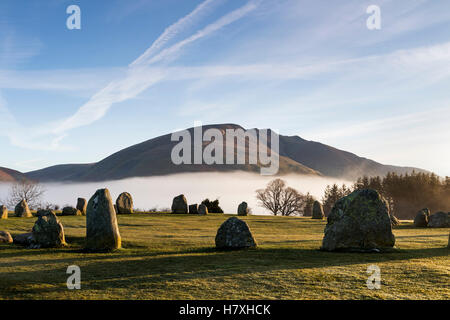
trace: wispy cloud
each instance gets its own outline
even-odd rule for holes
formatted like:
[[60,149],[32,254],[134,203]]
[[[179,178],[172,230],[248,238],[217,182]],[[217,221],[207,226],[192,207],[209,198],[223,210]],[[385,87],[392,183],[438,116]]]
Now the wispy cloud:
[[[154,69],[149,68],[152,64],[175,56],[182,48],[191,43],[207,36],[242,18],[257,8],[258,1],[251,1],[240,8],[229,13],[198,31],[193,35],[167,48],[163,48],[169,41],[187,28],[189,28],[209,11],[219,1],[207,0],[198,6],[189,14],[166,29],[160,37],[152,44],[148,50],[134,61],[129,67],[124,78],[113,81],[94,95],[70,117],[57,121],[52,122],[51,126],[47,124],[32,131],[30,135],[24,135],[20,126],[4,105],[2,111],[11,119],[10,123],[11,129],[8,134],[10,140],[14,145],[33,149],[43,147],[42,150],[61,148],[61,141],[69,130],[94,123],[104,116],[113,104],[134,98],[153,85],[160,82],[166,78],[167,72],[164,68]],[[41,144],[35,142],[41,138],[47,142]],[[48,141],[49,135],[53,137]]]
[[148,66],[162,60],[172,57],[188,44],[207,36],[236,21],[242,18],[257,7],[256,2],[252,1],[240,8],[224,16],[215,22],[207,26],[193,35],[163,50],[157,54],[154,53],[178,33],[180,29],[192,23],[195,19],[197,15],[202,15],[208,6],[213,1],[207,0],[186,17],[188,18],[180,20],[166,30],[153,44],[148,51],[132,63],[127,75],[124,79],[113,82],[95,95],[72,116],[61,122],[61,124],[52,130],[53,133],[59,134],[78,127],[90,124],[102,118],[113,104],[133,98],[151,86],[161,81],[165,78],[167,73],[162,68],[158,73],[153,70],[149,70]]

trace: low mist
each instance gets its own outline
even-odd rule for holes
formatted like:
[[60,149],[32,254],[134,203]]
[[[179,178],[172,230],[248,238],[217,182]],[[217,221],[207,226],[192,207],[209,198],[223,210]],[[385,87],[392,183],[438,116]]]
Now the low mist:
[[[190,173],[156,177],[140,178],[133,178],[122,180],[104,182],[84,183],[46,183],[42,184],[46,191],[42,202],[48,202],[62,207],[66,205],[75,206],[78,197],[89,199],[97,189],[108,188],[114,201],[120,193],[125,191],[132,194],[135,209],[147,210],[153,208],[170,208],[173,197],[181,194],[185,195],[189,204],[199,203],[207,198],[211,200],[219,199],[221,208],[227,213],[236,213],[239,203],[246,201],[254,214],[269,214],[266,210],[258,206],[255,191],[266,186],[268,182],[276,178],[272,176],[261,176],[254,173]],[[310,192],[317,199],[321,200],[326,185],[335,183],[340,184],[345,183],[350,186],[351,182],[340,179],[314,177],[297,175],[282,176],[288,185],[304,193]],[[6,184],[0,184],[0,199],[7,199],[10,185]]]

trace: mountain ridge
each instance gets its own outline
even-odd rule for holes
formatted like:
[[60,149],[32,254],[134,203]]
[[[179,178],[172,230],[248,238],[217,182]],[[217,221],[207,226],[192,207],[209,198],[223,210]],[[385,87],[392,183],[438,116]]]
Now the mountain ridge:
[[[62,164],[28,172],[24,174],[28,179],[46,182],[87,182],[117,180],[134,177],[162,176],[171,174],[191,172],[219,172],[242,171],[260,173],[261,164],[229,165],[208,165],[204,164],[176,165],[171,161],[171,151],[178,141],[171,141],[171,132],[142,142],[123,149],[112,154],[96,163],[84,164]],[[353,180],[362,175],[384,175],[390,171],[400,173],[404,173],[413,171],[426,172],[426,170],[410,167],[404,167],[381,164],[373,160],[360,157],[350,152],[341,150],[318,142],[306,140],[298,136],[287,136],[279,135],[279,175],[296,174],[342,178]],[[247,131],[242,126],[230,123],[206,125],[202,127],[203,131],[213,128],[221,131],[225,142],[226,129],[240,129]],[[192,136],[194,128],[188,129]],[[254,130],[259,134],[260,129],[247,129]],[[208,144],[203,141],[203,146]]]

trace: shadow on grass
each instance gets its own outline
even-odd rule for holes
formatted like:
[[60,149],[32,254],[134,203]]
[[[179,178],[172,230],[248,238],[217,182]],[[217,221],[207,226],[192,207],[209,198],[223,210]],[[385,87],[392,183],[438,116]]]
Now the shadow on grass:
[[[250,274],[287,270],[336,267],[360,264],[370,264],[413,259],[446,256],[450,253],[447,248],[397,250],[383,254],[327,252],[309,249],[268,249],[262,248],[237,251],[218,251],[213,248],[201,248],[177,252],[134,252],[124,255],[119,251],[105,255],[85,255],[81,257],[49,259],[45,259],[20,263],[20,265],[43,265],[60,264],[53,269],[18,271],[8,272],[8,274],[0,274],[0,278],[7,278],[2,291],[8,291],[8,286],[14,278],[22,281],[39,281],[39,283],[49,283],[60,284],[66,281],[66,267],[72,264],[79,264],[82,270],[83,288],[96,290],[100,289],[122,287],[134,287],[145,288],[154,285],[163,285],[168,282],[177,281],[193,281],[197,279],[227,276],[243,276]],[[32,288],[33,292],[46,292],[45,288]],[[23,253],[27,255],[33,254],[33,250]],[[68,290],[62,286],[60,290]],[[6,266],[0,262],[0,267]],[[17,266],[17,262],[10,265]],[[59,290],[54,288],[49,291]]]

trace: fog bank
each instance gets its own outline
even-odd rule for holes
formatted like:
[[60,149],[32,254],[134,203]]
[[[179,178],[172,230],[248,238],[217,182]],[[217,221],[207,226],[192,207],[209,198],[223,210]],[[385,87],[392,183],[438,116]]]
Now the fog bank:
[[[268,214],[265,210],[257,205],[255,190],[266,187],[266,184],[274,178],[273,176],[261,176],[256,174],[236,173],[189,173],[158,177],[138,178],[104,182],[86,183],[44,183],[45,193],[43,201],[62,206],[68,205],[75,206],[78,197],[89,199],[97,189],[108,188],[114,201],[120,193],[126,191],[132,194],[135,208],[146,210],[152,208],[170,208],[173,197],[183,193],[186,197],[189,204],[199,203],[206,198],[212,200],[219,198],[222,209],[227,213],[235,213],[240,202],[246,201],[252,209],[253,214]],[[304,193],[309,192],[317,198],[321,199],[326,185],[334,183],[350,185],[351,182],[339,179],[314,177],[297,175],[282,176],[288,185]],[[10,186],[6,184],[0,184],[0,199],[7,198]]]

